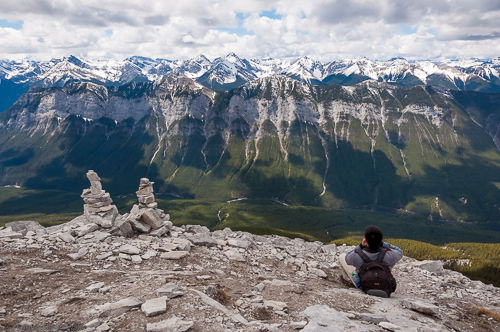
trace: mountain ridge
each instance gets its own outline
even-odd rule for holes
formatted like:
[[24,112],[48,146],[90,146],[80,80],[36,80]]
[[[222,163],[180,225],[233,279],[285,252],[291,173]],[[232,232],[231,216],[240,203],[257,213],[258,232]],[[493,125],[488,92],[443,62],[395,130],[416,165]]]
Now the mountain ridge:
[[[400,86],[434,85],[457,90],[470,90],[486,92],[500,92],[500,62],[498,58],[486,60],[409,61],[399,58],[383,61],[373,61],[366,58],[333,60],[328,62],[321,62],[305,56],[294,59],[249,59],[239,58],[234,52],[211,60],[202,55],[186,60],[153,59],[136,56],[120,60],[92,59],[74,56],[46,61],[25,60],[27,61],[0,60],[0,95],[7,95],[14,87],[25,93],[30,87],[40,87],[63,86],[70,81],[83,81],[109,85],[121,85],[133,82],[156,81],[169,74],[188,77],[197,81],[207,87],[219,90],[229,90],[257,79],[275,75],[283,75],[308,83],[319,85],[329,85],[334,84],[351,85],[365,81],[378,81]],[[19,93],[12,97],[6,96],[1,110],[8,108],[15,100]]]
[[88,82],[71,82],[62,87],[33,88],[0,117],[0,179],[2,184],[20,183],[28,187],[73,190],[82,184],[78,171],[84,168],[97,170],[110,181],[110,190],[120,193],[130,189],[120,185],[121,179],[145,173],[156,182],[160,191],[189,197],[230,199],[240,197],[259,197],[276,198],[291,204],[319,205],[334,208],[348,208],[401,210],[426,215],[433,219],[473,220],[495,224],[500,211],[497,205],[500,157],[498,150],[498,94],[451,90],[426,86],[406,87],[371,81],[351,86],[310,84],[282,75],[263,77],[227,91],[212,90],[192,79],[174,75],[167,75],[154,82],[133,82],[117,86]]

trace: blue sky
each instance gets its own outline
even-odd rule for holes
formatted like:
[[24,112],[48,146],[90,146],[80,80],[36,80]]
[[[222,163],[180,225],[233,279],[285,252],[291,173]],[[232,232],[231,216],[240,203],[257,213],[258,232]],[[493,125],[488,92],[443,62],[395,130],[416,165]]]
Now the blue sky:
[[122,58],[134,55],[168,58],[187,58],[202,54],[213,58],[233,51],[242,57],[288,57],[307,55],[323,60],[364,56],[373,59],[387,59],[398,56],[413,59],[495,57],[500,56],[500,0],[452,0],[446,1],[424,0],[307,0],[244,0],[188,0],[178,1],[142,0],[140,7],[134,0],[88,0],[81,2],[61,0],[1,0],[0,5],[0,42],[3,58],[46,58],[66,56],[70,54],[95,57]]
[[2,19],[0,19],[0,27],[16,29],[14,30],[21,30],[23,26],[24,21],[10,21]]

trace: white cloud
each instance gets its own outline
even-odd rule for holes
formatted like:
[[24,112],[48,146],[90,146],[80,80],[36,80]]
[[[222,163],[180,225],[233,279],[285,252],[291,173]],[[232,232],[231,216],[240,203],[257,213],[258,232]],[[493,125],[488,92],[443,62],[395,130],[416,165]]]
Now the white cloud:
[[[91,0],[81,2],[60,0],[1,0],[0,5],[0,19],[12,22],[24,21],[20,30],[0,26],[0,43],[4,56],[11,57],[29,56],[36,58],[64,57],[70,54],[121,58],[133,55],[169,58],[185,58],[203,54],[213,58],[231,51],[246,57],[280,57],[309,55],[323,59],[363,56],[384,59],[396,56],[413,58],[456,57],[495,57],[500,55],[500,4],[498,0],[452,0],[446,1],[424,0],[381,0],[377,1],[359,0],[266,0],[248,1],[226,0],[215,1],[197,0],[169,1]],[[262,17],[262,11],[274,13],[271,17]]]

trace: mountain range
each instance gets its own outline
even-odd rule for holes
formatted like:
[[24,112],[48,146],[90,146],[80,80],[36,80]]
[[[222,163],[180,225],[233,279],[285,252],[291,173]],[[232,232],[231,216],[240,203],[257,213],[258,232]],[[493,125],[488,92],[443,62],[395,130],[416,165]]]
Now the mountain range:
[[[121,61],[92,61],[74,57],[46,62],[0,62],[1,82],[20,95],[0,115],[0,185],[18,184],[28,188],[78,191],[86,186],[85,171],[95,169],[113,194],[132,192],[138,179],[145,176],[155,181],[155,191],[179,197],[228,200],[244,197],[273,199],[286,204],[300,204],[340,209],[380,210],[419,215],[434,220],[473,222],[498,229],[500,218],[500,95],[498,88],[498,60],[442,63],[412,62],[401,59],[375,63],[366,59],[321,63],[305,57],[293,61],[268,59],[245,60],[231,54],[211,61],[202,56],[186,61],[174,61],[134,57]],[[2,102],[14,96],[2,90]]]
[[329,85],[333,84],[352,85],[366,81],[386,82],[393,85],[404,86],[429,85],[459,90],[471,90],[485,92],[500,92],[500,58],[485,60],[474,59],[464,60],[429,61],[409,61],[403,58],[396,58],[386,61],[372,61],[365,58],[337,60],[323,63],[306,56],[295,59],[242,59],[233,53],[211,60],[202,55],[188,60],[153,59],[136,56],[121,60],[100,60],[80,58],[74,56],[46,61],[26,61],[0,60],[0,111],[10,107],[17,98],[31,87],[63,86],[69,81],[82,81],[110,85],[121,85],[132,82],[157,81],[167,74],[189,77],[207,87],[217,90],[228,90],[258,79],[278,75],[284,75],[300,81],[317,85]]

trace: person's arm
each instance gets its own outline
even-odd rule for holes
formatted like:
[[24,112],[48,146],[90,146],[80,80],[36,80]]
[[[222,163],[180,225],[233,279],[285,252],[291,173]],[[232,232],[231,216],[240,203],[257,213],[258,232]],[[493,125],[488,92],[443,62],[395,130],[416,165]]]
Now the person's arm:
[[399,247],[383,242],[383,247],[388,249],[385,256],[384,261],[386,263],[392,268],[402,257],[403,255],[403,251]]
[[402,255],[403,252],[402,249],[401,249],[398,247],[390,244],[386,242],[383,242],[382,247],[384,248],[388,248],[399,251]]
[[349,251],[346,255],[346,262],[348,265],[352,265],[358,267],[360,258],[359,259],[359,255],[355,254],[355,250],[363,250],[363,248],[368,246],[368,245],[365,238],[363,238],[362,242],[353,250]]

